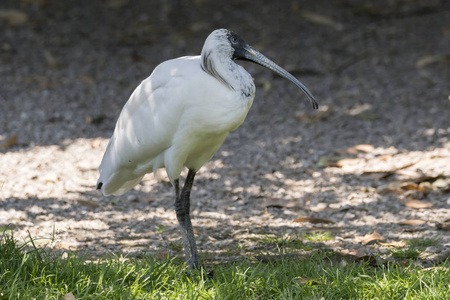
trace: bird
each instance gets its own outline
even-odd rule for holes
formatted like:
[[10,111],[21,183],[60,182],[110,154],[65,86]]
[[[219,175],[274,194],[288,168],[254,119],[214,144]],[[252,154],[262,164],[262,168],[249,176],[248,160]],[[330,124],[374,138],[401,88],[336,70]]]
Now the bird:
[[[267,68],[294,83],[308,98],[315,110],[319,106],[309,90],[292,75],[249,45],[237,34],[227,29],[216,29],[207,36],[200,55],[180,57],[162,62],[153,71],[150,76],[141,82],[133,92],[121,111],[112,136],[107,146],[99,168],[99,178],[96,186],[104,196],[124,194],[140,182],[144,175],[164,168],[175,191],[174,207],[181,232],[181,237],[187,266],[193,270],[201,266],[190,215],[190,195],[196,173],[218,150],[229,133],[235,130],[243,123],[255,97],[255,85],[252,77],[236,60],[246,60]],[[183,168],[189,169],[181,190],[179,180]]]

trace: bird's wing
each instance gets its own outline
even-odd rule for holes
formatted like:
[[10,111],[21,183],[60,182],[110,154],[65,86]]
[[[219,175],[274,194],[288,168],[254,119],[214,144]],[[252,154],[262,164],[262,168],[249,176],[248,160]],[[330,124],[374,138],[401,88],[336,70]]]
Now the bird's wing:
[[98,186],[105,195],[114,194],[121,194],[129,190],[140,181],[145,174],[164,165],[163,157],[164,151],[170,147],[184,110],[183,98],[186,97],[186,85],[184,78],[190,69],[199,69],[199,57],[190,58],[186,57],[167,61],[159,65],[148,78],[143,81],[135,90],[122,110],[118,120],[112,137],[108,145],[99,169],[100,175],[98,182]]

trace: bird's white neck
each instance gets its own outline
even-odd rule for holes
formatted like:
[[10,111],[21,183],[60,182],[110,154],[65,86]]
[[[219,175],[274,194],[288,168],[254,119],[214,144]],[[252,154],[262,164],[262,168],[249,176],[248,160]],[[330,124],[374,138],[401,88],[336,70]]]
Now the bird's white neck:
[[242,94],[242,96],[246,98],[253,97],[255,92],[255,87],[251,75],[243,68],[237,64],[228,56],[216,51],[202,51],[201,56],[201,66],[204,71],[218,80],[231,89]]

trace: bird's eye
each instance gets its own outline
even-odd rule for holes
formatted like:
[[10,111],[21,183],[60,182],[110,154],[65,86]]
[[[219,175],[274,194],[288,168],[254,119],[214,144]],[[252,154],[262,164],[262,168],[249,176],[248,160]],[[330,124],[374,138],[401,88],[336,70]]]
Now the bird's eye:
[[230,42],[233,44],[238,44],[238,40],[236,36],[232,35],[231,37],[230,35]]

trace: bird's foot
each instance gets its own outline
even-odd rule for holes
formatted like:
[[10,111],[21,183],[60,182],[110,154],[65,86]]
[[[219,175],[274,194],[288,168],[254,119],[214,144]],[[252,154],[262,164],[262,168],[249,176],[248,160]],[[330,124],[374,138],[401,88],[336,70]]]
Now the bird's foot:
[[185,275],[191,277],[189,276],[197,275],[201,275],[201,277],[203,277],[207,279],[213,279],[215,275],[215,274],[214,270],[208,270],[204,267],[203,266],[199,266],[195,268],[189,267],[189,269],[185,270]]

